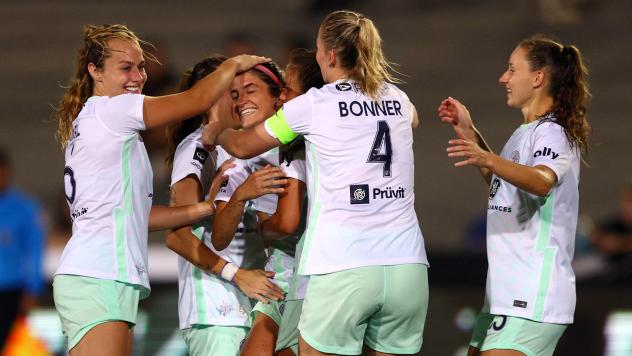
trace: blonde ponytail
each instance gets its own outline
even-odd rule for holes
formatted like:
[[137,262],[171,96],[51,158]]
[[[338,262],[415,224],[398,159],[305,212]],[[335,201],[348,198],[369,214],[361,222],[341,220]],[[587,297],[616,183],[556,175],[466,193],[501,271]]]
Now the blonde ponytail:
[[384,56],[382,50],[382,41],[378,31],[371,20],[363,15],[355,12],[343,10],[333,12],[327,16],[320,25],[320,36],[327,49],[333,49],[341,62],[341,66],[350,71],[350,78],[358,82],[361,90],[368,96],[375,99],[379,96],[379,91],[383,82],[399,83],[403,82],[390,73],[398,73]]

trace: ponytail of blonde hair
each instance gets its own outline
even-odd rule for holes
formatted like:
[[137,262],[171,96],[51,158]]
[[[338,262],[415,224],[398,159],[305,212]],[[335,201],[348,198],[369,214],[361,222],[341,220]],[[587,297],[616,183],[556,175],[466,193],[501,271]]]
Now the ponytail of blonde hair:
[[402,81],[395,77],[391,72],[400,74],[393,68],[393,64],[386,59],[382,51],[382,42],[379,32],[370,19],[360,13],[344,10],[332,12],[321,22],[320,31],[321,39],[327,49],[333,49],[341,62],[341,66],[350,71],[350,78],[357,81],[362,92],[374,99],[379,97],[379,90],[383,82],[402,83]]

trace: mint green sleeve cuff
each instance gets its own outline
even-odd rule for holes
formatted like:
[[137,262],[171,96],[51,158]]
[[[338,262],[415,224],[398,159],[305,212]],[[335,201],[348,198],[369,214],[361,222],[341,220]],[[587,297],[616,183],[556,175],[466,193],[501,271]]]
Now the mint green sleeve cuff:
[[275,137],[283,144],[289,143],[299,135],[293,131],[288,125],[283,112],[283,108],[279,109],[275,115],[269,118],[265,122],[265,127],[267,131]]

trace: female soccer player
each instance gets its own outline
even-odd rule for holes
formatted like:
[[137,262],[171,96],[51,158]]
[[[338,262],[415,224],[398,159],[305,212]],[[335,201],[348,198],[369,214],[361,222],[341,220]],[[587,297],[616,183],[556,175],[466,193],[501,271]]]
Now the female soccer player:
[[[428,300],[427,261],[423,239],[414,209],[412,126],[416,112],[406,94],[390,83],[393,79],[381,49],[381,39],[371,20],[360,14],[348,11],[337,11],[328,15],[321,24],[317,40],[317,58],[324,80],[329,84],[320,89],[314,89],[290,101],[263,125],[241,132],[226,129],[216,141],[237,157],[247,157],[290,141],[300,134],[305,138],[307,152],[309,211],[305,240],[298,273],[311,276],[299,324],[301,340],[299,347],[300,355],[318,355],[323,353],[360,354],[365,344],[367,354],[411,354],[420,351]],[[204,133],[208,142],[214,143],[218,125],[213,125]]]
[[[217,197],[218,202],[217,213],[212,237],[214,246],[222,250],[226,244],[234,244],[237,237],[233,237],[244,212],[256,211],[259,222],[268,219],[262,226],[286,226],[282,229],[294,229],[284,233],[281,239],[273,240],[266,250],[268,258],[266,269],[275,273],[274,282],[287,291],[287,284],[292,271],[295,246],[299,235],[294,234],[300,220],[300,199],[303,195],[299,187],[304,186],[305,176],[304,151],[299,152],[286,164],[282,164],[286,175],[287,186],[283,194],[296,204],[294,209],[285,209],[282,219],[270,217],[277,209],[278,196],[268,194],[255,199],[239,194],[245,184],[270,166],[280,166],[280,149],[274,149],[247,160],[235,160],[236,167],[227,170],[228,182]],[[281,70],[274,63],[267,63],[256,67],[236,77],[231,88],[234,110],[242,122],[244,128],[249,128],[261,122],[274,113],[282,104],[287,92]],[[270,303],[258,303],[252,311],[253,328],[242,350],[242,355],[270,355],[274,353],[275,343],[281,316],[278,303],[274,301]],[[258,240],[263,249],[264,243],[260,236],[250,238]],[[274,179],[266,181],[274,184]]]
[[[180,227],[167,236],[167,245],[181,256],[179,260],[179,309],[180,327],[191,355],[237,355],[249,326],[247,310],[250,310],[250,302],[246,296],[267,303],[269,299],[282,299],[283,291],[269,280],[275,273],[238,268],[233,276],[227,276],[227,263],[240,266],[240,255],[246,249],[238,247],[230,254],[214,251],[210,244],[211,225],[207,220],[199,223]],[[240,127],[239,121],[233,119],[231,94],[227,91],[208,112],[171,126],[168,135],[170,147],[167,161],[172,167],[171,199],[174,206],[193,204],[204,200],[204,192],[209,191],[212,177],[216,174],[217,154],[206,149],[201,142],[202,127],[210,120],[226,120],[228,125]],[[218,68],[225,58],[220,56],[204,58],[185,76],[180,91],[186,90]],[[264,195],[267,181],[262,186],[244,187],[253,191],[255,196]],[[261,173],[281,171],[268,168]],[[241,246],[245,246],[246,239],[240,238]],[[249,180],[246,184],[251,184],[257,180]],[[211,193],[209,200],[217,197]]]
[[[253,310],[253,326],[242,350],[242,356],[254,355],[261,356],[275,354],[275,350],[279,350],[279,354],[298,353],[298,333],[296,329],[301,303],[296,309],[298,280],[294,273],[296,269],[295,257],[297,250],[298,237],[303,233],[306,214],[303,205],[306,190],[305,181],[305,153],[303,140],[295,140],[291,144],[281,147],[278,152],[273,149],[267,157],[272,158],[272,162],[262,162],[277,164],[284,168],[291,167],[290,171],[301,172],[294,178],[288,178],[287,190],[279,196],[277,204],[268,196],[255,200],[255,208],[265,214],[260,214],[259,231],[266,244],[270,244],[267,250],[268,259],[266,269],[275,272],[275,282],[282,286],[287,295],[283,301],[264,304],[258,303]],[[286,100],[290,100],[313,87],[320,88],[324,83],[315,56],[315,51],[304,49],[295,49],[290,52],[289,62],[284,73]],[[277,110],[270,104],[271,111],[262,115],[260,120],[265,119]],[[288,308],[299,312],[288,313]]]
[[474,329],[468,355],[552,355],[558,341],[568,324],[572,324],[575,305],[575,279],[571,264],[573,255],[578,209],[578,188],[581,156],[586,154],[589,125],[586,119],[586,103],[589,95],[586,78],[587,71],[578,48],[566,46],[544,37],[532,37],[521,42],[511,54],[508,67],[498,81],[507,89],[507,105],[521,110],[524,122],[513,134],[499,155],[492,152],[474,126],[469,113],[463,104],[452,98],[445,99],[437,109],[441,120],[452,125],[459,139],[449,140],[448,156],[463,159],[454,166],[475,165],[490,186],[487,222],[487,251],[489,263],[485,304]]
[[145,60],[137,36],[123,25],[86,26],[83,45],[79,52],[76,72],[71,85],[62,98],[57,114],[59,121],[58,135],[65,150],[66,166],[64,170],[67,197],[73,219],[73,234],[64,251],[53,283],[55,304],[62,321],[62,329],[69,339],[69,348],[72,355],[120,355],[131,352],[132,330],[139,300],[146,297],[150,292],[147,271],[147,229],[174,227],[187,219],[174,221],[174,212],[185,211],[185,217],[209,215],[213,212],[212,206],[204,203],[181,209],[151,209],[152,195],[152,173],[146,151],[139,135],[141,130],[179,121],[208,110],[221,96],[237,73],[267,60],[261,57],[241,56],[227,60],[213,73],[186,92],[162,97],[147,97],[140,94],[147,78],[144,69]]

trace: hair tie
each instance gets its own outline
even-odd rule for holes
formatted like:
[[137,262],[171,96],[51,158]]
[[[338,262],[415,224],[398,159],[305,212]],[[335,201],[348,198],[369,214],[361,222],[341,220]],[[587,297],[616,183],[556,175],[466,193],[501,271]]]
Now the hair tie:
[[272,79],[275,84],[281,89],[285,88],[284,87],[279,79],[271,70],[264,66],[260,64],[258,64],[253,67],[267,75],[270,79]]

